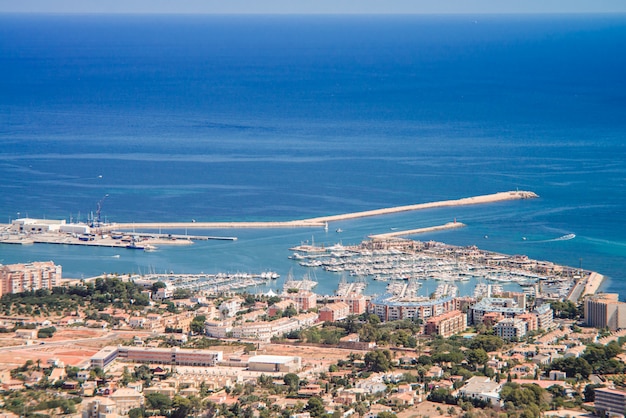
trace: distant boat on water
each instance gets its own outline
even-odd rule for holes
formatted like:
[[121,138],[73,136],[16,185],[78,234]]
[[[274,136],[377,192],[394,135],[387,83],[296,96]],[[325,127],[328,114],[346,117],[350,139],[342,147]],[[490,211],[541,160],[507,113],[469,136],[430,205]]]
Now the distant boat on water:
[[572,239],[576,237],[576,235],[572,233],[568,234],[567,234],[555,239],[556,240],[568,240]]
[[336,233],[341,233],[344,231],[340,228],[339,227],[336,231]]

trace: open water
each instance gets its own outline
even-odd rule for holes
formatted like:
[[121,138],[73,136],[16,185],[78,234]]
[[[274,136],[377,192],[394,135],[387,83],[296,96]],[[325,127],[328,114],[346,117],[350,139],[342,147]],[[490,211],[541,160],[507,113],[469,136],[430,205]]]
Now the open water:
[[[0,15],[0,222],[26,216],[85,220],[104,196],[102,216],[112,222],[259,220],[288,220],[463,197],[515,189],[535,191],[541,199],[468,207],[438,209],[334,223],[329,230],[299,229],[204,231],[212,235],[237,235],[238,242],[205,241],[190,247],[162,247],[154,254],[128,250],[43,245],[23,246],[0,245],[0,263],[51,260],[63,265],[65,277],[88,277],[106,272],[162,272],[275,271],[300,277],[306,271],[287,258],[289,247],[304,242],[353,244],[370,234],[442,224],[455,218],[468,227],[414,237],[533,257],[605,273],[604,290],[626,295],[626,16],[124,16]],[[341,277],[315,270],[320,293],[332,293]],[[374,284],[367,293],[380,293],[382,284]]]

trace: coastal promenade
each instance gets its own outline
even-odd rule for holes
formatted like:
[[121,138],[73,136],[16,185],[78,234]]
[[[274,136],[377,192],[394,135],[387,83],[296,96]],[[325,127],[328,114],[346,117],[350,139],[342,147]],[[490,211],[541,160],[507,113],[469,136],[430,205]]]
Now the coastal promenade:
[[103,226],[99,229],[105,230],[164,229],[177,229],[190,228],[199,229],[266,228],[324,227],[330,222],[376,216],[435,208],[461,206],[493,203],[505,201],[537,198],[538,195],[530,191],[508,191],[459,199],[408,205],[335,215],[305,219],[301,220],[265,222],[188,222],[122,223]]

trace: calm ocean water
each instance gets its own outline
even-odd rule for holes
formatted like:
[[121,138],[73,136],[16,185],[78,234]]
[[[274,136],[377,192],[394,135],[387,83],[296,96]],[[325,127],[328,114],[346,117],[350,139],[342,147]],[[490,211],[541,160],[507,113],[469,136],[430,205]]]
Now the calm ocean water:
[[[626,295],[626,54],[626,16],[430,16],[424,17],[122,16],[0,15],[0,223],[22,216],[85,220],[106,193],[102,214],[110,221],[271,220],[296,219],[519,189],[536,191],[541,199],[471,207],[432,210],[332,224],[330,232],[303,229],[205,231],[211,234],[238,235],[238,242],[203,242],[187,248],[163,248],[154,253],[57,246],[0,246],[0,263],[51,259],[63,266],[66,277],[87,277],[106,272],[198,272],[275,270],[285,277],[291,268],[296,278],[306,271],[288,259],[288,248],[303,241],[357,243],[372,233],[444,223],[456,218],[468,228],[415,237],[517,254],[595,270],[609,277],[603,289]],[[321,293],[331,293],[341,276],[315,271]],[[577,235],[573,240],[557,240],[570,232]],[[375,284],[367,292],[381,292]]]

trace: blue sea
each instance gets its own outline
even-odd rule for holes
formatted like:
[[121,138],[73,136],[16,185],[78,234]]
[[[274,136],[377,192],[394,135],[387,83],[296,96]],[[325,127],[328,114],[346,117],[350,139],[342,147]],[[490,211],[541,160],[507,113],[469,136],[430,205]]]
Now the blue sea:
[[[206,241],[187,247],[163,247],[152,253],[115,249],[40,245],[24,246],[0,245],[0,263],[52,260],[62,265],[66,277],[89,277],[103,273],[277,271],[282,276],[311,274],[319,280],[318,292],[331,294],[342,276],[304,268],[289,259],[289,248],[303,242],[356,244],[371,234],[441,224],[456,219],[468,227],[413,237],[513,254],[594,270],[607,276],[603,290],[626,295],[626,15],[300,16],[0,15],[0,223],[24,216],[85,221],[103,198],[102,217],[111,222],[289,220],[465,197],[515,189],[535,191],[540,199],[421,211],[332,223],[328,232],[318,229],[229,230],[192,232],[239,237],[236,242]],[[367,293],[381,293],[383,286],[374,282]],[[575,239],[558,239],[575,233]]]

